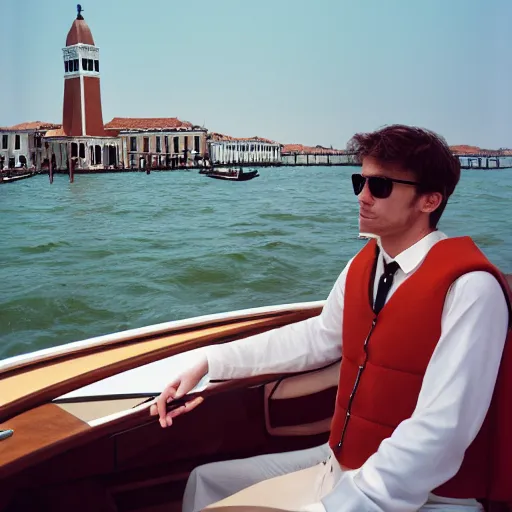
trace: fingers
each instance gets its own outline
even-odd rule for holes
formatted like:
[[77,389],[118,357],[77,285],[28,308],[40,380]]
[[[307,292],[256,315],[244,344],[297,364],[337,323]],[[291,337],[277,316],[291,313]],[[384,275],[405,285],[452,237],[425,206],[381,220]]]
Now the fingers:
[[188,401],[182,406],[169,412],[170,415],[171,413],[173,418],[182,414],[185,413],[189,412],[194,409],[204,401],[204,397],[196,397],[195,399]]
[[167,419],[171,419],[172,424],[172,419],[178,416],[191,411],[194,409],[204,401],[203,397],[198,397],[194,399],[187,402],[183,405],[168,412],[166,418]]
[[204,402],[204,398],[200,396],[190,401],[185,404],[186,412],[189,412],[194,409],[199,405]]
[[181,398],[193,388],[195,386],[191,386],[189,382],[189,379],[185,378],[183,378],[180,383],[176,391],[176,393],[175,397],[177,398]]
[[170,411],[166,414],[163,423],[160,417],[160,424],[163,428],[173,425],[173,419],[185,413],[189,412],[194,409],[204,401],[203,397],[196,397],[196,398],[185,403],[185,404]]
[[160,424],[163,428],[167,426],[166,421],[166,413],[167,403],[173,400],[176,394],[176,386],[174,383],[167,386],[164,390],[159,396],[156,401],[156,406],[159,417]]
[[201,379],[208,372],[208,362],[205,357],[204,360],[200,361],[196,366],[186,371],[178,378],[171,382],[157,398],[154,404],[150,405],[150,415],[154,416],[158,415],[160,424],[163,428],[172,424],[172,419],[177,416],[185,412],[189,412],[202,402],[202,400],[195,399],[172,411],[172,414],[167,413],[167,404],[173,400],[184,397],[188,393],[199,383]]

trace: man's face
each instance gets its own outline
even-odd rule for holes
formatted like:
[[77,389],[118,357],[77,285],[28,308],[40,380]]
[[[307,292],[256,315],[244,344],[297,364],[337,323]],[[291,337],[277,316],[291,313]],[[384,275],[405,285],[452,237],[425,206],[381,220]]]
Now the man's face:
[[[382,238],[391,236],[395,237],[405,233],[418,222],[421,216],[421,196],[417,194],[417,187],[410,185],[398,183],[393,183],[392,191],[389,197],[382,199],[372,196],[366,181],[364,188],[358,196],[359,208],[359,229],[361,233],[371,233]],[[371,157],[364,157],[361,174],[365,177],[380,176],[413,182],[417,181],[413,173],[395,169],[390,165],[381,163]]]

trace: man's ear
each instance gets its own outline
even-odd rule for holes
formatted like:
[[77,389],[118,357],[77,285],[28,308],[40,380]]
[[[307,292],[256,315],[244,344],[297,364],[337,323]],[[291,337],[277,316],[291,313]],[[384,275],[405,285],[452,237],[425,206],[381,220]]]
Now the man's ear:
[[423,194],[421,211],[425,213],[431,213],[437,209],[443,201],[443,197],[441,193],[437,192],[433,192],[429,193]]

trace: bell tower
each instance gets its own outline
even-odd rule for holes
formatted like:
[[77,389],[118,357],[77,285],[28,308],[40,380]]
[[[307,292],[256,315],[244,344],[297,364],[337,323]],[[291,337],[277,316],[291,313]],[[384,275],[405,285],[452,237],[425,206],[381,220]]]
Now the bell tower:
[[105,136],[102,114],[100,83],[100,65],[99,50],[95,45],[90,29],[82,15],[82,8],[80,3],[77,7],[78,13],[67,36],[66,46],[63,50],[65,76],[63,111],[63,131],[66,136]]

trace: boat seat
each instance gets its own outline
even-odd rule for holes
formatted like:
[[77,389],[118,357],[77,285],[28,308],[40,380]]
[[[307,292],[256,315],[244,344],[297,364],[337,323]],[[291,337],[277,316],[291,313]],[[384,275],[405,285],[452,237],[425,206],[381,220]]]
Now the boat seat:
[[264,408],[265,422],[267,433],[273,436],[310,436],[329,432],[335,403],[340,367],[341,363],[337,362],[326,367],[310,372],[283,378],[265,385],[264,394]]

